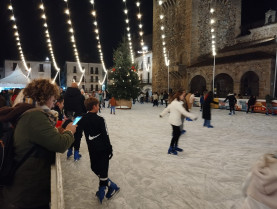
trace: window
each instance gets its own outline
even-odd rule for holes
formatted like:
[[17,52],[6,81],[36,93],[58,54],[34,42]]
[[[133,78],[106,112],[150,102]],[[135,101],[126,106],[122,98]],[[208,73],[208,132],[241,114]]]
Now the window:
[[98,67],[96,67],[95,70],[95,74],[98,74]]
[[77,76],[73,76],[73,82],[76,82],[77,80]]
[[83,75],[82,82],[85,82],[85,79]]
[[75,67],[74,65],[73,72],[73,73],[77,73],[76,65]]
[[93,82],[93,76],[91,76],[90,81],[91,82]]
[[90,69],[90,74],[94,74],[93,73],[94,70],[92,66]]
[[141,64],[141,68],[143,71],[143,60]]
[[43,64],[39,64],[39,72],[44,72],[44,68]]
[[82,85],[82,89],[85,90],[85,85]]
[[16,69],[17,63],[13,63],[13,67],[12,70],[14,71]]
[[98,76],[96,76],[95,81],[96,82],[98,82]]
[[93,85],[91,85],[90,90],[91,91],[93,91]]
[[148,57],[147,63],[150,64],[150,57]]
[[27,64],[28,68],[32,67],[31,66],[30,63]]
[[96,85],[95,88],[96,91],[98,91],[98,85]]

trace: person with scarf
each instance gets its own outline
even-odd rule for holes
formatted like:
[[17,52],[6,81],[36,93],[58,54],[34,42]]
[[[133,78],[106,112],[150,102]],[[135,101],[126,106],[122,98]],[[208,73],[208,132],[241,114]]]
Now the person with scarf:
[[[11,121],[15,128],[14,133],[14,160],[18,162],[29,150],[35,147],[35,151],[31,155],[16,171],[12,184],[3,188],[4,203],[3,208],[10,208],[17,209],[21,208],[46,209],[50,209],[50,168],[56,152],[64,153],[69,148],[74,141],[73,135],[76,130],[76,126],[69,124],[61,134],[55,127],[57,119],[57,112],[52,109],[59,95],[59,90],[56,84],[52,84],[51,80],[45,79],[38,79],[30,82],[24,90],[20,102],[13,107],[4,107],[0,109],[0,122],[4,122]],[[26,102],[31,103],[26,105]]]

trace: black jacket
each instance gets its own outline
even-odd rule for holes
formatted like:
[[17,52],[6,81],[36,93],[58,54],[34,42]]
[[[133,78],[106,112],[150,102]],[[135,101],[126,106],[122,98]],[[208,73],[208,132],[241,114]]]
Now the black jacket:
[[212,95],[207,95],[207,96],[204,101],[202,114],[202,118],[207,120],[211,120],[211,106],[210,108],[211,103],[218,104],[218,102],[216,102],[212,99],[214,99]]
[[230,107],[231,105],[235,105],[237,102],[237,101],[236,97],[232,94],[228,95],[224,101],[225,103],[228,99],[229,103]]
[[85,135],[88,148],[90,157],[91,165],[92,170],[98,175],[104,174],[102,173],[107,173],[108,169],[108,165],[109,157],[112,153],[112,145],[111,145],[109,137],[104,118],[100,116],[95,113],[88,112],[88,113],[84,115],[80,121],[78,123],[78,127],[83,130]]
[[84,100],[85,100],[84,96],[83,96],[78,88],[68,87],[65,93],[64,98],[64,107],[65,113],[68,117],[68,112],[73,112],[75,113],[74,116],[81,115],[85,113],[86,112],[84,104]]

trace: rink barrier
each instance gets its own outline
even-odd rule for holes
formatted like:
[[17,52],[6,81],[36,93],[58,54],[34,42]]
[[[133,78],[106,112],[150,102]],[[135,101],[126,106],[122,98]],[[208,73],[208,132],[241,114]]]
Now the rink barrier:
[[[254,112],[259,113],[266,113],[266,100],[261,99],[257,99],[257,100],[254,106]],[[218,105],[212,104],[212,108],[219,109],[229,109],[229,105],[228,101],[226,102],[223,101],[227,98],[216,98],[213,100],[219,103]],[[247,109],[248,105],[247,106],[248,99],[237,99],[236,110],[239,111],[245,111],[246,113]],[[277,100],[273,100],[272,103],[272,107],[274,114],[277,114]],[[199,97],[195,97],[195,100],[193,106],[196,107],[200,107],[200,99]],[[271,113],[270,111],[269,113]]]
[[51,166],[51,209],[64,209],[64,201],[62,177],[61,162],[61,154],[57,153],[56,154],[56,162],[55,164]]

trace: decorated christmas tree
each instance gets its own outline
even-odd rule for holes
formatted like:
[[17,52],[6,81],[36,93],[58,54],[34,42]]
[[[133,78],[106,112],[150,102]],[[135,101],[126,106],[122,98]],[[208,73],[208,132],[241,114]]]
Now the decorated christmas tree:
[[131,62],[129,49],[127,41],[123,39],[122,43],[120,43],[119,47],[115,50],[113,55],[114,59],[114,65],[108,76],[109,80],[108,85],[108,90],[111,95],[115,97],[115,99],[119,100],[120,99],[130,100],[138,97],[140,90],[139,85],[139,81],[136,68],[135,67]]

